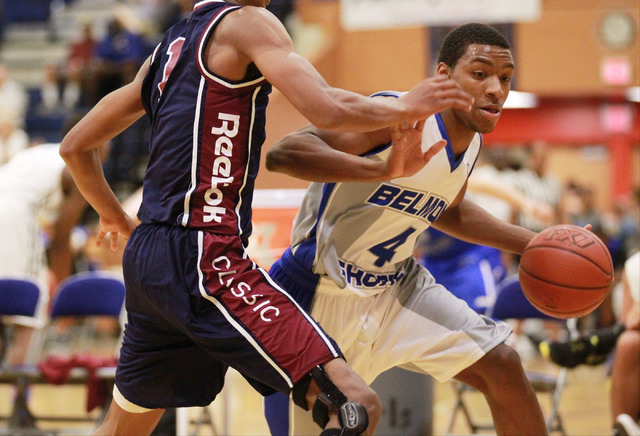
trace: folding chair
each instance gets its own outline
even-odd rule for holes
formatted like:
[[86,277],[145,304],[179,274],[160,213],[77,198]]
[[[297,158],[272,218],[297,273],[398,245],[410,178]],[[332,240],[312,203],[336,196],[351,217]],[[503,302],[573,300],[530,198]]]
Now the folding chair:
[[30,327],[36,329],[30,343],[26,359],[26,363],[35,363],[39,346],[39,333],[46,323],[47,309],[49,294],[46,286],[40,281],[30,276],[22,275],[0,276],[0,317],[3,325]]
[[[494,303],[487,311],[486,315],[498,320],[519,319],[517,320],[535,319],[560,321],[537,310],[526,298],[523,294],[516,276],[506,279],[503,286],[499,289]],[[551,404],[545,418],[548,433],[558,432],[566,436],[559,410],[559,403],[567,381],[568,368],[562,367],[556,376],[548,374],[532,372],[525,372],[532,387],[536,393],[542,393],[551,395]],[[456,397],[453,411],[446,431],[450,435],[454,426],[457,413],[461,412],[467,425],[473,434],[481,430],[494,430],[493,424],[476,422],[472,417],[469,406],[465,400],[465,393],[476,391],[472,387],[454,380],[453,385]],[[567,320],[567,327],[571,335],[576,336],[576,320]]]
[[50,316],[52,320],[62,317],[108,316],[120,320],[124,304],[125,288],[123,281],[118,275],[101,271],[93,271],[89,272],[81,272],[71,276],[62,282],[58,287],[51,306]]
[[[98,316],[110,317],[121,323],[124,305],[125,291],[124,283],[119,276],[103,272],[82,272],[69,277],[58,286],[49,313],[49,322],[43,331],[39,353],[41,358],[50,338],[54,326],[53,322],[62,317],[74,318],[78,320]],[[34,414],[28,408],[26,399],[27,387],[31,385],[50,383],[40,370],[37,364],[33,363],[19,367],[5,368],[0,375],[0,383],[16,383],[17,389],[12,416],[9,420],[9,434],[22,433],[27,429],[32,433],[36,432],[35,423],[39,421],[78,422],[92,422],[101,421],[102,415],[97,419],[89,415],[83,416],[49,416]],[[89,373],[87,369],[78,367],[71,370],[66,380],[66,384],[87,384]],[[97,370],[95,374],[98,378],[112,384],[115,374],[115,367],[104,367]],[[102,406],[108,405],[109,397]],[[51,435],[51,430],[44,432]]]
[[[49,299],[48,289],[42,282],[31,276],[23,275],[12,275],[0,277],[0,316],[3,326],[14,328],[26,327],[34,329],[29,341],[24,363],[29,366],[35,364],[38,358],[42,341],[42,331],[47,321],[47,307]],[[32,422],[30,414],[25,408],[27,383],[26,377],[21,374],[21,367],[15,368],[8,362],[3,362],[0,366],[0,383],[14,385],[17,392],[13,410],[9,416],[0,416],[0,420],[8,421],[10,427],[14,427],[24,424],[29,426]],[[25,344],[13,344],[7,336],[4,349],[10,351],[12,347],[23,346]]]

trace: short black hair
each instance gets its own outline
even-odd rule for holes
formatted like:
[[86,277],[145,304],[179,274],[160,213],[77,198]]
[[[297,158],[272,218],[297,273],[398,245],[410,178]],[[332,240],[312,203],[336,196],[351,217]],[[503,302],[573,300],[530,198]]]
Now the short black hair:
[[490,26],[479,23],[469,23],[456,28],[449,32],[444,38],[439,51],[438,59],[438,63],[442,62],[452,68],[454,68],[459,59],[464,55],[469,45],[473,44],[492,45],[501,47],[509,50],[511,47],[505,36],[496,29]]

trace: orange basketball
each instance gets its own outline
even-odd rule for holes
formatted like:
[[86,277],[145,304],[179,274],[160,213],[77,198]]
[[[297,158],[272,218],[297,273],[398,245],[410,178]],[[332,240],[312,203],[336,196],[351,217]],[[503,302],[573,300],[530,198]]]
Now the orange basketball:
[[519,278],[523,292],[529,301],[540,311],[550,316],[563,319],[580,317],[592,312],[603,302],[612,286],[614,276],[612,259],[606,246],[595,234],[581,227],[570,225],[557,225],[548,228],[536,235],[527,245],[522,254],[519,269]]

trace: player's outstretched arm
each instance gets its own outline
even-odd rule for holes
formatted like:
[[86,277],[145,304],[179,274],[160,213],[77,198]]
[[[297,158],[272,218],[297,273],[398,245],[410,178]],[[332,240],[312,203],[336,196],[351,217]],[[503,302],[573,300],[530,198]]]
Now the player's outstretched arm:
[[[446,145],[446,141],[440,141],[431,147],[426,152],[422,152],[422,129],[425,122],[419,122],[414,126],[404,123],[398,124],[391,129],[387,128],[367,133],[349,133],[319,130],[311,125],[286,136],[269,149],[266,156],[266,166],[268,170],[283,173],[306,180],[320,182],[379,181],[411,176],[421,169],[430,159]],[[391,153],[386,160],[358,156],[370,151],[381,144],[387,144],[392,141]]]
[[[220,23],[215,33],[216,50],[210,50],[208,64],[214,69],[219,68],[220,62],[215,62],[214,58],[222,59],[221,53],[227,48],[237,54],[238,64],[243,65],[253,62],[272,85],[281,91],[294,106],[314,125],[320,128],[354,132],[364,132],[392,126],[401,121],[413,122],[427,117],[444,109],[453,107],[463,110],[470,110],[473,99],[455,81],[438,77],[423,80],[400,99],[372,99],[359,94],[330,86],[307,60],[295,52],[292,42],[282,24],[269,12],[262,8],[245,7],[231,13]],[[217,70],[225,77],[224,71]],[[253,32],[245,32],[250,27]]]

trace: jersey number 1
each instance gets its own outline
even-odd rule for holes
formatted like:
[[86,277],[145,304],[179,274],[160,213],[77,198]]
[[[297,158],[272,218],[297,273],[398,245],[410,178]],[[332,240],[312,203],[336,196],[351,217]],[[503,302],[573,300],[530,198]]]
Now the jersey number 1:
[[176,65],[184,43],[185,39],[184,37],[179,37],[170,43],[168,47],[166,52],[169,56],[163,70],[163,74],[161,82],[157,85],[161,95],[172,71]]

